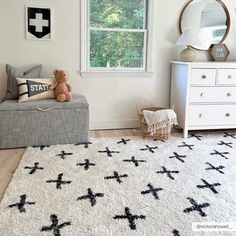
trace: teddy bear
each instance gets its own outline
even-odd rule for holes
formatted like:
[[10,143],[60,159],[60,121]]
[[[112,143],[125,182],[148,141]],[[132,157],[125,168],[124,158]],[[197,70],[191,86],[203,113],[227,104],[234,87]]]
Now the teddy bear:
[[53,71],[55,72],[53,72],[56,82],[56,83],[50,87],[50,89],[54,89],[55,95],[58,102],[63,102],[70,101],[72,97],[72,93],[71,95],[72,90],[70,85],[66,83],[68,81],[69,77],[67,72],[63,70],[57,70],[59,69]]

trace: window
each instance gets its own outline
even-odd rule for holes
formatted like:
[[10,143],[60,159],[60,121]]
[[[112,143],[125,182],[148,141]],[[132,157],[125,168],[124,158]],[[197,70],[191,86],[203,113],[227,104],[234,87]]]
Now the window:
[[148,0],[83,0],[84,4],[82,4],[82,25],[85,29],[81,31],[82,41],[81,50],[83,55],[82,60],[82,70],[87,71],[146,71],[147,56],[148,26],[147,22],[148,16]]

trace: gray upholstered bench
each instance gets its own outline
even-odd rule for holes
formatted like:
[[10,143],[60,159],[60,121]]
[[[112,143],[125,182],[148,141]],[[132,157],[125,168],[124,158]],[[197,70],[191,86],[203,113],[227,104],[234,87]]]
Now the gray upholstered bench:
[[88,140],[89,113],[88,104],[85,97],[78,95],[73,97],[72,101],[64,103],[60,103],[53,99],[26,102],[24,103],[20,103],[16,100],[7,100],[0,104],[0,149],[33,146],[61,144],[73,144],[87,142]]

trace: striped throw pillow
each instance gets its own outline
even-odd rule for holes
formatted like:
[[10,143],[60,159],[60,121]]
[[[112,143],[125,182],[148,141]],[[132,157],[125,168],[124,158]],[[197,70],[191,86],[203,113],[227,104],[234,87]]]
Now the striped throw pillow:
[[53,78],[17,78],[17,81],[19,93],[19,102],[23,102],[28,101],[46,99],[55,98],[54,90],[49,87],[54,84],[55,84],[55,79]]

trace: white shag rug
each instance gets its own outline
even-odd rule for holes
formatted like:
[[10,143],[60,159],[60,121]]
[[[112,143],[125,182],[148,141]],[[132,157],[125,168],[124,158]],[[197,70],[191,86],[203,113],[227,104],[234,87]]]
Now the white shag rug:
[[138,137],[112,138],[105,138],[91,139],[91,143],[80,145],[62,145],[47,147],[32,147],[27,149],[0,204],[0,236],[26,236],[30,235],[39,236],[61,235],[70,236],[153,236],[236,235],[236,232],[192,232],[192,222],[236,222],[236,135],[229,131],[223,132],[195,133],[186,140],[177,135],[166,142],[162,141],[144,140]]

